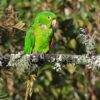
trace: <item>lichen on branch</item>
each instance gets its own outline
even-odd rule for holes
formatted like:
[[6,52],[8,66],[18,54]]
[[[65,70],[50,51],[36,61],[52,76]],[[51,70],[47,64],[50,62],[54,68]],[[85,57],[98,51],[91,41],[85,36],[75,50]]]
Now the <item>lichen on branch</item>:
[[0,59],[0,69],[5,68],[3,69],[7,69],[9,68],[13,70],[18,73],[19,76],[23,74],[24,73],[28,73],[28,74],[32,73],[36,70],[36,66],[34,66],[40,64],[38,63],[43,63],[47,62],[49,63],[53,63],[54,65],[53,69],[56,69],[58,71],[62,69],[64,64],[69,64],[67,63],[82,65],[87,65],[88,68],[92,70],[100,70],[100,55],[96,55],[95,44],[94,39],[92,37],[90,38],[87,33],[82,27],[80,30],[81,35],[80,33],[78,37],[79,38],[83,38],[82,44],[85,46],[86,50],[86,54],[80,55],[63,54],[51,54],[37,53],[33,53],[29,55],[30,54],[24,54],[24,52],[20,52],[17,54],[12,54],[8,56],[1,56]]

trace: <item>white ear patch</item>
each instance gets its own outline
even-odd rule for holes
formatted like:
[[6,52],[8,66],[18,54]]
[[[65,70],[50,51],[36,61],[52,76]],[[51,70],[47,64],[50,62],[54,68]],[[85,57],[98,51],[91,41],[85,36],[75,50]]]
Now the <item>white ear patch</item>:
[[47,27],[45,26],[47,25],[42,24],[41,27],[44,31]]

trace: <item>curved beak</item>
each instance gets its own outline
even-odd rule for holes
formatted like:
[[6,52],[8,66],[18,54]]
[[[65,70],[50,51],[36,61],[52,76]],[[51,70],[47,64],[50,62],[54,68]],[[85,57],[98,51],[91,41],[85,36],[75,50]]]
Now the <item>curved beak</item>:
[[54,28],[58,27],[57,26],[57,20],[55,18],[52,22],[53,29]]

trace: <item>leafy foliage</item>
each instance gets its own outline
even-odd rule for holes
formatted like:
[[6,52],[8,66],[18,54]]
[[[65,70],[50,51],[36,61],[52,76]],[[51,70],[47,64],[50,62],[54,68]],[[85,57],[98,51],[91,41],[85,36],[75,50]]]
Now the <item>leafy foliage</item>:
[[[55,38],[55,43],[54,48],[49,52],[56,53],[63,53],[80,54],[84,53],[84,49],[77,39],[77,35],[79,34],[79,31],[78,31],[80,27],[84,27],[88,29],[88,34],[90,37],[95,34],[96,34],[96,51],[98,55],[100,52],[100,20],[100,1],[98,0],[44,0],[1,0],[0,3],[0,19],[1,17],[0,24],[0,55],[12,53],[12,52],[15,53],[19,51],[23,50],[23,46],[25,34],[26,29],[30,26],[34,19],[37,13],[44,10],[48,10],[53,12],[57,14],[58,18],[58,27],[56,31]],[[52,66],[48,64],[42,65],[41,63],[41,69],[39,70],[37,80],[33,87],[33,94],[30,100],[59,100],[73,100],[71,99],[78,100],[95,100],[100,98],[100,78],[98,74],[94,73],[89,70],[84,66],[83,68],[80,68],[71,64],[65,65],[66,67],[60,72],[56,72],[49,67]],[[25,95],[25,82],[26,76],[24,77],[18,78],[17,76],[10,74],[7,72],[2,72],[1,70],[0,75],[1,73],[0,82],[0,98],[5,95],[9,94],[8,99],[13,98],[16,100],[23,100],[23,99]]]

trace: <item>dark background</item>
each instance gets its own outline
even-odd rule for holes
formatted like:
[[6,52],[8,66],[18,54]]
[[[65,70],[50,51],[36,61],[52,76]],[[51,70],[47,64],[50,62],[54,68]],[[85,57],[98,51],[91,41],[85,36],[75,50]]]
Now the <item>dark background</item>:
[[[96,47],[96,53],[99,54],[100,52],[100,1],[98,0],[0,0],[0,55],[5,55],[12,53],[16,53],[20,51],[23,51],[24,45],[24,41],[25,33],[28,28],[32,23],[37,13],[46,10],[54,12],[57,15],[58,25],[55,36],[55,43],[53,49],[49,52],[56,53],[79,54],[84,54],[84,47],[78,42],[76,38],[79,33],[79,28],[82,27],[86,28],[88,32],[88,35],[91,36],[95,33]],[[40,70],[40,74],[36,82],[33,87],[33,94],[30,100],[84,100],[99,100],[100,98],[100,72],[96,73],[89,70],[84,66],[78,66],[70,64],[64,65],[66,66],[62,71],[58,72],[57,72],[52,69],[50,64],[44,64]],[[19,100],[23,100],[25,95],[25,88],[26,80],[24,80],[24,76],[20,78],[19,79],[16,75],[15,77],[11,71],[7,71],[1,70],[0,73],[0,98],[5,97],[1,100],[12,100],[10,99]]]

